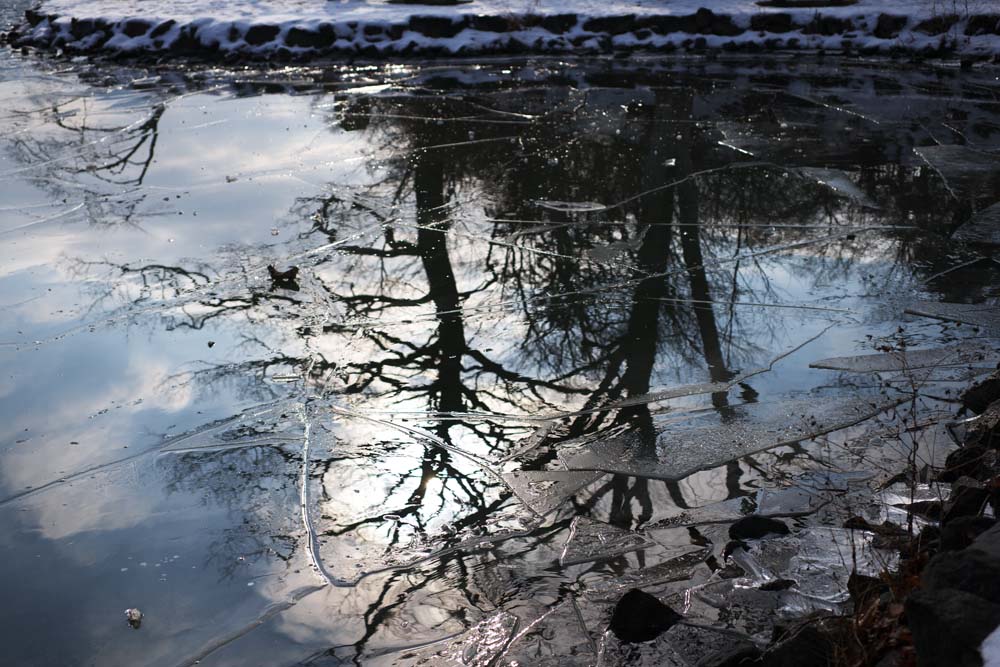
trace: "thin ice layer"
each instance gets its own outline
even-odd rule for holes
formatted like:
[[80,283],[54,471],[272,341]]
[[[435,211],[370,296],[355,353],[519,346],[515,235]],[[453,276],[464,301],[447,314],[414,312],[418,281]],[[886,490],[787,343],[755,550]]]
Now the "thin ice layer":
[[1000,333],[1000,307],[993,304],[966,304],[946,302],[919,301],[906,309],[905,313],[968,324],[990,330],[993,333]]
[[1000,245],[1000,201],[974,215],[971,219],[956,230],[952,237],[955,240],[967,243],[990,245]]
[[554,510],[581,489],[602,477],[604,473],[594,472],[554,471],[514,471],[500,475],[522,502],[539,515],[544,515]]
[[813,438],[863,421],[890,407],[891,403],[877,404],[867,400],[831,398],[747,404],[696,415],[689,420],[670,425],[657,436],[655,443],[648,443],[635,435],[627,435],[565,449],[558,454],[568,468],[575,470],[597,470],[665,480],[680,480],[695,472],[716,466],[752,453]]
[[654,530],[732,522],[750,514],[771,517],[808,515],[831,501],[833,497],[847,491],[851,482],[872,478],[871,473],[855,472],[839,473],[820,471],[798,476],[782,487],[760,489],[756,495],[733,498],[686,510],[648,526],[647,530]]
[[301,444],[303,436],[303,422],[298,412],[300,405],[292,401],[283,401],[250,408],[236,416],[213,423],[172,439],[162,448],[161,452],[180,453],[194,451],[211,451],[268,445]]
[[827,358],[810,363],[810,368],[815,368],[857,372],[900,371],[910,369],[977,364],[994,364],[1000,359],[1000,355],[992,348],[979,344],[963,344],[949,347],[919,350],[901,350],[878,354]]
[[830,603],[844,602],[848,597],[847,581],[852,571],[868,576],[877,576],[885,570],[891,570],[899,555],[871,547],[872,535],[864,532],[832,527],[813,527],[789,536],[771,537],[751,543],[748,550],[741,549],[734,552],[732,558],[743,568],[754,583],[763,584],[779,579],[794,581],[794,590],[803,595]]
[[959,145],[936,145],[916,148],[915,152],[929,164],[942,178],[953,195],[962,199],[979,194],[990,193],[993,177],[1000,172],[1000,158],[996,155]]
[[525,625],[516,635],[504,653],[504,661],[500,664],[512,665],[516,664],[535,667],[568,667],[593,664],[596,658],[593,645],[575,607],[575,603],[571,600],[554,605],[539,617]]
[[395,664],[400,665],[430,665],[446,667],[485,667],[495,664],[495,660],[501,656],[513,637],[518,625],[518,617],[504,611],[498,611],[470,628],[458,638],[442,643],[433,644],[423,649],[408,653],[400,658]]
[[655,544],[642,535],[582,516],[578,516],[572,522],[569,535],[563,547],[560,557],[560,562],[563,566],[612,558],[621,554],[653,546]]

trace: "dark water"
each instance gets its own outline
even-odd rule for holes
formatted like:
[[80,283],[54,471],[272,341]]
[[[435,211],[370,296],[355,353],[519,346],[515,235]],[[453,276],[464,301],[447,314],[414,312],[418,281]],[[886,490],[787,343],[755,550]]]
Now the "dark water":
[[[916,300],[994,303],[1000,270],[989,249],[955,243],[950,232],[1000,196],[1000,87],[992,74],[844,63],[655,61],[370,65],[235,72],[49,62],[9,53],[0,58],[0,189],[0,365],[0,541],[4,662],[37,665],[248,665],[417,664],[443,649],[461,664],[683,664],[735,634],[767,639],[773,619],[842,608],[843,555],[862,536],[838,530],[847,515],[899,518],[873,485],[906,468],[911,443],[924,469],[948,451],[945,429],[927,424],[956,413],[955,392],[995,360],[975,358],[925,376],[810,369],[821,358],[876,352],[877,346],[991,345],[995,331],[903,314]],[[625,651],[606,633],[608,611],[623,588],[639,583],[714,631],[689,627],[649,654]],[[779,552],[759,556],[768,571],[735,579],[723,569],[727,522],[769,502],[797,529]],[[753,584],[784,573],[798,582],[791,591],[764,595]],[[299,268],[295,281],[270,280],[267,265]],[[133,606],[145,614],[140,630],[129,629],[123,611]],[[481,624],[460,643],[424,646]],[[932,147],[964,146],[944,165]]]

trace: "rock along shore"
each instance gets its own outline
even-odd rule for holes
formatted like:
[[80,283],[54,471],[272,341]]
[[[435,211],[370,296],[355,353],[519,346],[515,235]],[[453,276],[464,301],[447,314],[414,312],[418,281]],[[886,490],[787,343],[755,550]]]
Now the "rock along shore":
[[212,58],[303,60],[322,56],[417,57],[511,54],[583,54],[643,52],[719,52],[812,51],[874,55],[916,55],[1000,61],[1000,13],[920,15],[887,13],[859,5],[853,13],[843,7],[825,8],[761,9],[727,13],[699,7],[687,13],[640,13],[589,15],[585,13],[479,13],[429,6],[399,5],[396,13],[340,20],[334,13],[295,17],[266,15],[162,18],[128,15],[95,16],[84,10],[75,15],[73,3],[53,3],[27,12],[24,21],[7,35],[9,44],[61,50],[66,53],[167,54]]

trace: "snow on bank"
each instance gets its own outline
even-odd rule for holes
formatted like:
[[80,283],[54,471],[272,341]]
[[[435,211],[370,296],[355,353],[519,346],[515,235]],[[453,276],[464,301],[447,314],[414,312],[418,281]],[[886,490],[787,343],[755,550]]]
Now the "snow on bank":
[[954,14],[947,11],[954,3],[943,0],[861,0],[848,6],[783,8],[759,6],[750,0],[491,0],[480,0],[452,6],[401,4],[368,0],[44,0],[10,36],[14,44],[64,49],[70,52],[167,53],[295,58],[331,54],[352,54],[376,57],[388,55],[455,55],[489,53],[548,53],[629,51],[801,49],[871,53],[903,52],[1000,59],[1000,2],[977,0],[958,3]]

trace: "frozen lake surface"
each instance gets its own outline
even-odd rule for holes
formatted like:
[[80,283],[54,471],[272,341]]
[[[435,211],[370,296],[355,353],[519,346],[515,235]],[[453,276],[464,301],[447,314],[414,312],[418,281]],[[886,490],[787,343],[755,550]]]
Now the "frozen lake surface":
[[[912,450],[923,475],[954,446],[939,420],[954,417],[956,392],[996,365],[998,276],[996,216],[987,212],[1000,198],[1000,89],[992,73],[787,60],[509,60],[227,70],[148,68],[49,60],[0,54],[0,238],[0,553],[5,561],[0,631],[10,664],[266,665],[409,664],[695,664],[713,645],[766,640],[776,619],[841,608],[853,551],[871,572],[891,561],[866,532],[842,529],[846,517],[899,521],[910,490],[872,490],[903,469]],[[633,585],[658,594],[686,616],[650,649],[621,645],[607,630],[610,607]],[[729,524],[750,513],[783,519],[791,533],[751,545],[726,566]],[[139,630],[125,622],[128,607],[143,611]],[[975,234],[951,235],[969,221]]]

